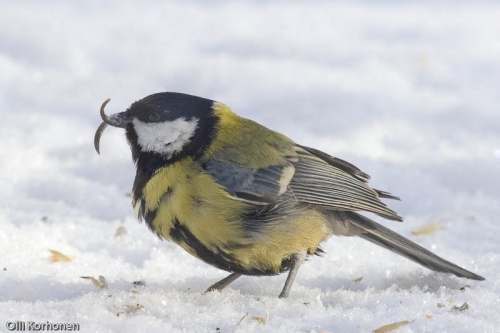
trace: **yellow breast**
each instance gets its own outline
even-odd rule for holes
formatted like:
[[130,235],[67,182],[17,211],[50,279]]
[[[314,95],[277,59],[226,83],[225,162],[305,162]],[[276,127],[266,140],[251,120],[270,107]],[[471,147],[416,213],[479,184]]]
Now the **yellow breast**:
[[245,208],[245,204],[230,197],[223,187],[214,181],[212,177],[204,173],[200,165],[193,162],[191,158],[187,158],[158,170],[143,189],[143,196],[146,212],[156,211],[156,215],[152,223],[153,230],[157,232],[166,239],[171,239],[170,232],[176,223],[187,226],[200,242],[206,246],[223,246],[231,241],[242,237],[242,231],[238,223],[241,213]]
[[232,196],[208,174],[204,173],[202,167],[191,159],[187,158],[162,168],[156,172],[143,189],[144,215],[151,217],[149,223],[153,231],[165,239],[174,241],[190,253],[210,264],[225,270],[258,275],[279,273],[284,259],[289,258],[293,254],[304,249],[313,254],[318,245],[325,237],[324,217],[316,211],[297,208],[271,223],[263,223],[258,233],[249,233],[243,226],[242,221],[249,209],[256,208]]

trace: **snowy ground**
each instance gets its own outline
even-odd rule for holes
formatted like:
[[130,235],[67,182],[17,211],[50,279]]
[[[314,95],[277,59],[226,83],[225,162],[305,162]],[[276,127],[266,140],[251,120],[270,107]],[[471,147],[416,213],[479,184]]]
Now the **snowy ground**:
[[[500,328],[500,87],[500,4],[496,2],[408,2],[405,6],[392,1],[335,3],[326,2],[226,2],[179,1],[109,2],[8,1],[0,2],[0,233],[0,332],[8,321],[62,322],[79,323],[81,332],[321,332],[367,332],[394,322],[416,320],[400,328],[400,332],[498,332]],[[351,162],[372,176],[372,186],[398,194],[403,200],[389,205],[406,218],[403,224],[387,221],[386,225],[448,259],[487,278],[484,282],[468,281],[430,271],[360,239],[334,238],[325,244],[326,256],[308,261],[300,270],[289,300],[277,299],[286,277],[242,277],[224,291],[201,295],[205,288],[227,274],[194,259],[173,244],[162,242],[132,218],[129,194],[134,170],[122,131],[110,128],[102,136],[100,157],[93,149],[93,135],[100,121],[98,111],[102,102],[110,96],[109,113],[121,111],[137,99],[158,91],[178,91],[215,99],[231,106],[234,111],[284,133],[301,144],[313,146]],[[436,221],[442,230],[426,235],[411,235],[415,228]],[[100,289],[80,276],[105,276],[109,289]],[[70,262],[50,262],[50,248],[74,257]],[[462,311],[452,309],[467,302],[470,308]],[[137,280],[145,280],[145,287],[131,284]]]

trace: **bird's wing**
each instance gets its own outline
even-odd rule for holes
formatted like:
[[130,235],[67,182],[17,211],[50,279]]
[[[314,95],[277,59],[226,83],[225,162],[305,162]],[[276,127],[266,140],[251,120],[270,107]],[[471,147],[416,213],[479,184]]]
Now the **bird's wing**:
[[402,221],[401,217],[387,207],[379,198],[385,198],[400,199],[385,192],[376,190],[367,185],[369,176],[351,164],[340,159],[331,156],[315,149],[303,146],[296,146],[297,160],[292,162],[296,172],[290,182],[289,187],[292,194],[298,201],[343,211],[368,211],[392,220]]
[[281,195],[287,191],[290,182],[294,174],[295,169],[291,163],[287,162],[285,164],[269,166],[264,168],[247,168],[239,166],[234,163],[210,159],[203,166],[204,170],[218,181],[232,196],[256,205],[266,205],[275,202]]
[[215,159],[210,159],[203,164],[205,171],[217,180],[234,197],[256,205],[266,205],[276,202],[280,196],[285,194],[293,200],[330,209],[345,211],[368,211],[392,220],[402,221],[402,218],[384,204],[379,198],[386,198],[399,199],[386,192],[376,190],[367,185],[368,175],[349,163],[314,149],[296,145],[294,154],[289,156],[285,162],[281,164],[259,168],[248,168],[240,166],[233,161],[222,161]]

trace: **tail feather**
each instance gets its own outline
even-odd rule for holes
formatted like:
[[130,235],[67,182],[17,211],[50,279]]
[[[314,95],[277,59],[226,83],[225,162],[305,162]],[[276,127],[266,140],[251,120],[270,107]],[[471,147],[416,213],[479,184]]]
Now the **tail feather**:
[[423,266],[435,271],[447,273],[451,273],[457,276],[475,280],[485,280],[485,278],[462,268],[436,255],[422,247],[383,226],[359,214],[352,212],[346,212],[345,216],[351,224],[360,229],[358,236],[369,241],[407,258]]

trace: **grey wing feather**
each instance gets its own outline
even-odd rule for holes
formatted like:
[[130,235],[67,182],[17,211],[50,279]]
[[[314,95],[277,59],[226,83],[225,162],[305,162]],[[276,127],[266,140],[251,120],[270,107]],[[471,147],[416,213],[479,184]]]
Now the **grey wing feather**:
[[290,164],[278,166],[270,166],[266,168],[256,169],[240,167],[232,163],[215,160],[210,160],[203,165],[206,172],[216,179],[222,185],[226,188],[229,193],[238,198],[256,204],[265,204],[274,203],[286,190],[288,184],[294,173],[294,167]]
[[334,167],[342,170],[346,172],[352,176],[363,182],[367,182],[370,177],[369,175],[363,172],[358,168],[350,163],[338,158],[329,155],[319,150],[313,148],[300,145],[296,146],[306,151],[313,155],[318,157],[330,165]]
[[389,193],[384,191],[379,191],[381,190],[374,189],[374,190],[378,195],[379,198],[386,198],[396,200],[401,200],[400,198]]
[[274,203],[286,192],[286,196],[300,202],[326,207],[337,210],[352,211],[362,210],[372,212],[392,220],[402,221],[402,218],[380,201],[379,197],[392,198],[397,198],[386,192],[375,190],[368,186],[365,181],[370,177],[351,164],[311,148],[296,146],[296,155],[289,158],[288,164],[271,166],[259,169],[245,168],[229,162],[225,162],[214,159],[208,160],[203,166],[206,172],[216,179],[229,193],[235,197],[253,204],[262,205]]
[[[435,271],[447,273],[451,273],[457,276],[475,280],[484,280],[483,277],[462,268],[432,253],[424,248],[383,226],[361,215],[354,212],[333,212],[328,212],[329,218],[334,234],[347,235],[356,235],[362,238],[407,258],[423,266]],[[354,232],[353,228],[358,228]]]
[[402,218],[386,206],[379,198],[385,198],[400,199],[388,193],[372,189],[366,182],[369,176],[347,162],[337,159],[317,150],[299,145],[296,150],[298,159],[291,161],[295,168],[295,174],[290,183],[291,193],[299,201],[345,211],[355,211],[362,210],[374,213],[391,220],[402,221]]
[[[296,145],[305,150],[313,155],[318,157],[330,165],[334,167],[342,170],[359,180],[365,183],[370,179],[369,175],[363,172],[358,168],[350,163],[338,158],[329,155],[321,151],[306,146]],[[384,191],[373,189],[377,194],[379,198],[385,198],[397,200],[400,200],[400,198],[389,193]]]

